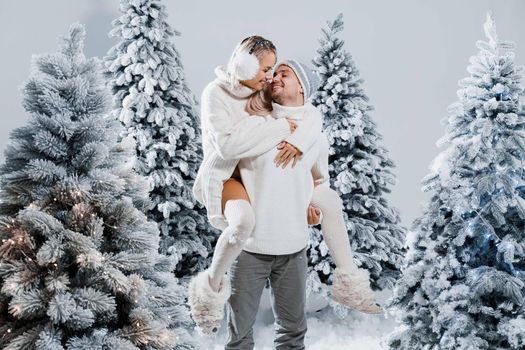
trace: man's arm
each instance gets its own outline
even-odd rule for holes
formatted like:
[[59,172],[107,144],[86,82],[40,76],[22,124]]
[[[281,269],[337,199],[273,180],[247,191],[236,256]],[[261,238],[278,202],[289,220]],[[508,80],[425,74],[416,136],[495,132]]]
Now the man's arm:
[[[319,139],[319,153],[318,157],[311,170],[312,175],[314,184],[314,188],[318,186],[330,186],[329,177],[328,165],[329,147],[328,141],[325,134],[321,132],[321,136]],[[323,215],[321,211],[310,203],[308,210],[308,223],[313,225],[320,224],[323,219]],[[311,212],[312,208],[318,210],[318,212],[315,212],[316,216]]]
[[314,181],[315,186],[326,183],[329,185],[329,175],[328,166],[329,146],[327,138],[325,134],[321,132],[321,137],[319,137],[319,153],[317,158],[311,170]]

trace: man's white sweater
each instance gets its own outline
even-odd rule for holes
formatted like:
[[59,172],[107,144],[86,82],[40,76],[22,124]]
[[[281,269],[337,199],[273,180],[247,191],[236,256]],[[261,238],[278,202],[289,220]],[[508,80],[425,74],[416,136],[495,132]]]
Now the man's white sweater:
[[243,158],[239,162],[240,173],[255,213],[255,230],[245,244],[244,250],[261,254],[280,255],[295,253],[306,247],[309,240],[309,235],[307,219],[307,209],[311,200],[314,187],[312,174],[317,174],[316,179],[324,183],[328,178],[328,142],[320,130],[322,118],[318,110],[309,103],[299,107],[287,107],[275,104],[272,116],[277,120],[290,116],[298,122],[298,128],[303,127],[303,132],[310,132],[303,139],[303,155],[294,168],[290,164],[284,169],[275,166],[274,159],[279,150],[274,148],[261,155]]

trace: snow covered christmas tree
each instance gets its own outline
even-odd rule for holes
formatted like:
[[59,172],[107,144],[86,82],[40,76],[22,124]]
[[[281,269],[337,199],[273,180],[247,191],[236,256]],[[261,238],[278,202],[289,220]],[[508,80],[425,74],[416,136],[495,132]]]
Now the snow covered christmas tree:
[[477,42],[479,53],[471,58],[468,70],[470,76],[459,81],[458,100],[449,107],[446,134],[437,144],[447,148],[434,159],[431,172],[423,181],[423,189],[431,192],[432,196],[421,217],[414,222],[402,277],[395,290],[392,305],[398,308],[403,325],[390,337],[389,344],[392,349],[443,349],[466,350],[525,349],[524,287],[525,269],[525,172],[525,115],[520,109],[519,99],[523,92],[522,79],[523,67],[514,65],[513,43],[499,41],[492,16],[489,12],[484,28],[487,40]]
[[5,162],[0,168],[0,346],[3,350],[44,349],[194,349],[184,328],[191,324],[184,301],[184,292],[171,272],[174,267],[172,259],[158,253],[160,236],[156,223],[148,221],[143,211],[149,206],[146,180],[131,170],[135,155],[135,146],[129,139],[116,143],[122,127],[118,120],[107,116],[110,92],[106,90],[100,60],[86,59],[83,53],[84,27],[75,23],[61,43],[59,52],[34,56],[32,64],[32,72],[23,89],[25,110],[30,113],[28,125],[13,130],[5,155]]
[[152,205],[147,215],[159,224],[161,235],[161,251],[177,259],[176,272],[178,276],[185,276],[207,267],[218,233],[209,225],[204,208],[194,200],[192,193],[192,185],[202,158],[200,138],[200,122],[195,108],[196,102],[186,82],[180,56],[172,42],[175,32],[167,22],[165,7],[157,0],[120,0],[121,16],[113,22],[114,28],[110,35],[121,40],[109,52],[105,60],[110,86],[114,95],[114,106],[113,115],[117,116],[125,126],[125,135],[135,138],[138,161],[136,171],[148,178]]
[[[397,210],[389,205],[384,197],[389,191],[389,186],[394,184],[394,176],[391,170],[393,163],[388,157],[387,151],[380,145],[381,137],[376,130],[376,126],[369,114],[372,108],[361,86],[362,80],[350,54],[343,49],[344,41],[337,37],[344,27],[341,13],[334,22],[329,22],[323,34],[314,65],[321,78],[321,87],[314,96],[313,103],[320,109],[324,116],[324,130],[330,144],[329,167],[332,187],[337,190],[343,201],[345,218],[355,261],[358,266],[368,269],[370,273],[372,286],[376,289],[392,288],[395,281],[398,276],[403,253],[405,229],[400,225],[400,218]],[[311,232],[310,259],[309,291],[323,291],[321,283],[330,283],[335,265],[328,253],[328,249],[318,229],[314,227]]]

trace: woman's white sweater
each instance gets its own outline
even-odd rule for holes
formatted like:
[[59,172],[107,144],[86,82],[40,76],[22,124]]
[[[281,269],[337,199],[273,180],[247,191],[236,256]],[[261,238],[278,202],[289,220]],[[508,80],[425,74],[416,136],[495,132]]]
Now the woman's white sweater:
[[240,158],[259,155],[271,149],[291,135],[289,125],[286,119],[272,120],[268,118],[250,116],[245,110],[246,101],[254,91],[242,85],[232,87],[223,67],[219,67],[215,70],[217,78],[205,87],[201,99],[201,119],[203,154],[203,161],[199,169],[193,188],[194,197],[201,203],[206,206],[208,218],[213,226],[220,229],[227,227],[227,223],[222,213],[221,200],[224,181],[230,178]]

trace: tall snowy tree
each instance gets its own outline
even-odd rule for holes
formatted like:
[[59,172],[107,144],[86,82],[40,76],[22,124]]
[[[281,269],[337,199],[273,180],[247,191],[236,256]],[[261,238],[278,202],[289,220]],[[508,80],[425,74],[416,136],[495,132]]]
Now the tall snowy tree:
[[[332,187],[337,190],[343,201],[345,219],[356,265],[369,270],[373,289],[392,288],[395,281],[398,276],[403,253],[405,230],[400,224],[400,218],[397,210],[389,205],[384,195],[390,191],[389,186],[394,184],[393,163],[389,158],[386,149],[380,145],[381,137],[369,113],[373,109],[361,86],[363,82],[350,54],[343,49],[344,41],[336,36],[343,30],[343,20],[341,14],[324,29],[318,53],[313,62],[321,78],[321,87],[314,96],[313,103],[320,109],[324,116],[324,130],[330,144],[329,161],[329,170]],[[335,266],[317,226],[311,231],[311,243],[309,249],[309,290],[320,292],[327,289],[320,283],[330,283]]]
[[120,5],[121,16],[113,22],[114,30],[109,34],[121,40],[110,51],[106,58],[107,74],[114,97],[113,115],[117,116],[125,126],[125,135],[135,138],[138,161],[135,170],[148,178],[152,205],[147,215],[159,224],[161,235],[161,252],[175,256],[177,262],[176,272],[178,276],[190,275],[208,265],[218,232],[209,225],[204,208],[194,200],[192,193],[192,185],[202,159],[200,127],[199,119],[195,108],[196,102],[186,82],[180,56],[172,42],[174,35],[178,35],[167,22],[166,8],[157,0],[121,0]]
[[23,105],[30,115],[28,124],[13,131],[5,155],[5,162],[0,168],[0,348],[5,350],[116,349],[194,349],[184,328],[191,324],[184,301],[184,292],[171,272],[174,267],[172,259],[158,253],[160,236],[156,223],[147,220],[144,212],[149,205],[146,180],[131,170],[135,155],[135,146],[129,139],[116,143],[123,126],[115,118],[107,117],[110,93],[106,89],[100,61],[94,58],[88,59],[83,55],[84,27],[74,23],[67,37],[62,39],[59,52],[34,56],[31,75],[23,88]]
[[492,16],[489,12],[484,28],[487,40],[476,42],[479,53],[471,58],[468,70],[470,76],[459,81],[458,100],[449,107],[446,134],[437,144],[447,147],[434,160],[431,173],[423,179],[423,189],[430,192],[432,196],[421,217],[414,222],[402,277],[395,291],[392,303],[398,310],[403,324],[391,337],[389,342],[391,349],[440,349],[469,350],[525,349],[524,295],[525,291],[525,168],[525,115],[520,109],[519,97],[523,92],[522,78],[523,67],[514,65],[513,43],[499,41]]

